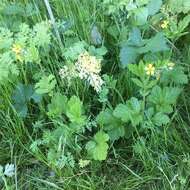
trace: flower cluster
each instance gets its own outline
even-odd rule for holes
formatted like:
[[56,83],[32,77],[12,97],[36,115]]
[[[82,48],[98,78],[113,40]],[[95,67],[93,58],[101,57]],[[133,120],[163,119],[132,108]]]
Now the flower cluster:
[[23,49],[22,49],[21,45],[17,44],[13,44],[12,51],[15,53],[16,59],[22,62],[22,53]]
[[101,68],[101,60],[98,60],[95,56],[91,56],[88,52],[83,52],[85,53],[80,54],[77,61],[75,65],[76,67],[77,72],[78,70],[79,76],[80,78],[88,81],[91,86],[95,89],[95,91],[99,92],[100,91],[103,84],[104,83],[102,79],[99,74],[100,74]]
[[62,69],[59,70],[59,74],[62,79],[67,79],[67,80],[69,83],[70,85],[70,82],[72,79],[77,77],[78,75],[76,70],[75,67],[71,66],[70,67],[65,65]]
[[60,68],[59,74],[62,79],[66,79],[69,81],[74,78],[78,77],[82,79],[82,80],[86,80],[94,89],[96,92],[100,92],[103,84],[104,82],[101,77],[100,75],[101,69],[101,60],[98,60],[95,56],[91,56],[88,52],[85,51],[85,52],[79,55],[78,58],[78,59],[74,66],[71,67],[65,66],[61,69]]

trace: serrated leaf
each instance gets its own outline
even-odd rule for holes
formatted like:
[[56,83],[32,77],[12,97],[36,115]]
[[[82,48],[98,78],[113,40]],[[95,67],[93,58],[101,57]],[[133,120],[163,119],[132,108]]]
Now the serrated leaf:
[[85,121],[86,117],[83,115],[82,114],[82,103],[78,97],[74,96],[72,96],[68,102],[66,112],[67,117],[69,118],[71,122],[77,123],[83,125]]
[[159,113],[155,113],[157,114],[153,117],[153,121],[155,125],[160,126],[168,124],[170,120],[168,116],[167,115],[160,112]]
[[185,16],[182,20],[179,21],[178,26],[178,30],[182,32],[183,32],[185,28],[189,25],[190,21],[190,15]]
[[131,79],[138,87],[143,88],[144,86],[144,85],[140,80],[136,78],[133,78]]
[[66,112],[67,102],[67,97],[62,95],[63,94],[57,93],[52,97],[51,103],[49,104],[48,105],[48,115],[51,117],[57,117],[62,116],[60,115]]
[[35,88],[37,94],[44,94],[52,92],[52,91],[55,87],[56,83],[56,80],[54,75],[50,74],[49,76],[44,76],[40,79],[38,83],[36,83]]
[[145,66],[143,62],[144,61],[139,61],[141,62],[138,64],[129,64],[128,67],[129,71],[133,73],[135,75],[139,77],[143,77],[145,73],[145,68],[144,70]]
[[177,67],[172,70],[168,71],[164,71],[162,75],[161,76],[161,81],[162,83],[167,85],[168,84],[173,83],[178,85],[183,84],[187,84],[188,82],[188,78],[186,74],[184,72],[183,68],[178,66],[179,67]]
[[190,1],[188,0],[169,0],[168,5],[172,12],[175,13],[182,13],[180,12],[187,13],[190,9]]
[[96,119],[97,123],[107,132],[109,136],[111,141],[113,141],[117,140],[125,135],[125,129],[123,124],[121,120],[117,118],[113,115],[113,111],[109,109],[105,109],[107,110],[100,112]]
[[129,101],[126,102],[126,104],[121,104],[117,105],[117,106],[114,111],[113,114],[115,117],[119,118],[124,122],[129,122],[129,121],[131,122],[133,126],[135,126],[141,123],[143,119],[141,112],[141,102],[136,98],[132,97]]
[[145,45],[146,46],[139,49],[139,53],[146,53],[150,51],[150,52],[154,53],[162,51],[166,51],[170,49],[168,47],[166,41],[166,40],[163,34],[164,33],[158,32],[155,36],[148,40],[147,44]]
[[147,100],[155,105],[156,109],[158,112],[167,113],[171,113],[173,111],[172,106],[174,104],[175,104],[178,97],[181,92],[181,89],[176,87],[165,87],[162,89],[161,87],[157,86],[155,86],[152,90],[150,95],[149,96]]
[[123,122],[128,122],[130,119],[130,115],[129,110],[127,106],[128,105],[122,104],[118,104],[115,109],[113,113],[114,116],[121,119]]

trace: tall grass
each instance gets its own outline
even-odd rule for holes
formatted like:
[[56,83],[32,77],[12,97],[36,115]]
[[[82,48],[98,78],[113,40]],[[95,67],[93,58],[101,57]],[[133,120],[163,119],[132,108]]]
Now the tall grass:
[[[75,170],[78,172],[68,175],[60,172],[58,177],[48,168],[44,154],[40,152],[40,162],[34,159],[29,147],[34,137],[31,133],[32,123],[30,116],[27,119],[28,122],[24,123],[16,114],[4,108],[11,106],[11,98],[8,91],[10,90],[5,87],[1,89],[0,94],[3,100],[2,111],[0,111],[0,164],[11,162],[15,163],[17,167],[17,173],[14,179],[9,182],[13,184],[13,189],[37,189],[42,190],[42,189],[91,190],[101,189],[110,190],[125,190],[144,190],[148,189],[153,190],[183,190],[190,188],[189,180],[190,172],[190,130],[189,126],[190,120],[190,109],[189,86],[186,86],[177,106],[176,111],[171,123],[164,129],[164,133],[156,133],[153,129],[148,136],[145,134],[144,139],[134,139],[136,142],[133,148],[128,140],[121,140],[116,147],[112,147],[110,151],[110,159],[102,163],[93,163],[89,169],[85,170]],[[71,22],[76,33],[77,38],[90,42],[90,35],[91,29],[94,24],[101,26],[103,35],[106,22],[100,6],[100,0],[51,0],[50,4],[56,20],[67,21]],[[41,67],[54,74],[57,75],[58,69],[63,65],[63,61],[61,60],[59,54],[63,51],[55,44],[55,52],[42,60]],[[48,13],[43,2],[38,0],[19,0],[26,5],[31,2],[38,11],[36,15],[28,17],[22,16],[22,21],[32,24],[44,19],[49,19]],[[118,76],[118,81],[117,88],[125,100],[131,96],[132,86],[128,79],[130,78],[126,71],[122,71]],[[82,94],[82,99],[89,99],[89,94],[83,93],[79,83],[74,87],[68,93]],[[182,54],[186,62],[187,72],[189,72],[190,64],[188,49]],[[113,103],[120,101],[118,96],[114,94]],[[111,72],[120,72],[118,68],[108,71]],[[60,89],[64,90],[59,80]],[[1,20],[7,19],[2,16]],[[10,3],[5,0],[4,3]],[[117,57],[115,63],[117,66]],[[48,126],[48,123],[43,124]]]

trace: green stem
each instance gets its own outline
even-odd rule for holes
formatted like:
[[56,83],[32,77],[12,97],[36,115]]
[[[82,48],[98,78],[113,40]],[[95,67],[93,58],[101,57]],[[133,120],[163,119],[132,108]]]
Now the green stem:
[[63,49],[64,46],[63,45],[59,32],[56,25],[55,18],[53,14],[53,12],[50,5],[49,0],[44,0],[44,2],[46,6],[50,19],[56,34],[58,40],[61,48]]
[[4,175],[2,178],[4,182],[6,190],[10,190],[9,189],[6,178],[5,177]]

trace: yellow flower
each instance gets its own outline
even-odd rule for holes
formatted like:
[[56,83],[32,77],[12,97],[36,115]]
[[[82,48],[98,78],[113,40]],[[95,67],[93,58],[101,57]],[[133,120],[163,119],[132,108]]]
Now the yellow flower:
[[173,69],[175,65],[176,64],[171,62],[167,64],[169,70],[173,70]]
[[12,50],[16,55],[21,54],[22,48],[19,44],[14,44],[12,48]]
[[169,21],[165,20],[163,21],[162,21],[161,25],[160,25],[162,29],[164,29],[168,28]]
[[145,68],[146,74],[151,76],[155,74],[155,68],[152,64],[148,64]]

